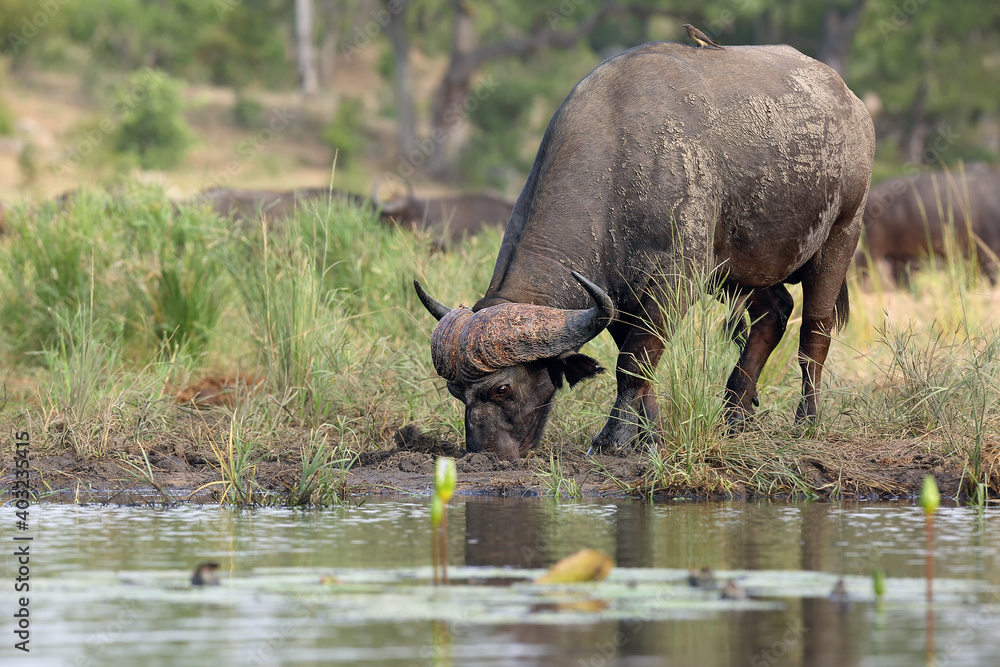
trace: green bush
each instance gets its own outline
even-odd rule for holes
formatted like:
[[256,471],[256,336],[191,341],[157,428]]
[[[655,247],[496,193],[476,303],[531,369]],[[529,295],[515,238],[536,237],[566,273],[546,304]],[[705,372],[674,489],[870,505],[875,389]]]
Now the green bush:
[[181,83],[162,72],[147,69],[133,73],[128,79],[126,85],[118,90],[112,112],[119,122],[114,134],[114,148],[117,153],[134,157],[143,169],[164,169],[177,166],[191,142],[191,133],[182,114]]
[[6,103],[0,100],[0,136],[7,136],[12,134],[14,129],[14,120],[13,115]]
[[248,128],[257,128],[263,124],[264,112],[264,107],[259,101],[253,98],[239,94],[232,110],[234,122],[241,127]]

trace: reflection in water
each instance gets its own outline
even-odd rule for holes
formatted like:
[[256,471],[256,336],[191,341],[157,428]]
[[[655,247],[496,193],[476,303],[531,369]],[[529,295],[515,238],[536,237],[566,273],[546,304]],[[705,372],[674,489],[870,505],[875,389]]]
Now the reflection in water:
[[465,503],[465,564],[481,566],[508,566],[520,568],[539,568],[548,563],[549,543],[543,540],[544,531],[539,529],[547,522],[540,515],[545,510],[541,502],[527,502],[518,508],[500,498],[487,498]]
[[[41,505],[31,573],[48,593],[33,600],[33,626],[46,636],[37,653],[39,663],[135,664],[140,661],[193,665],[201,664],[532,665],[863,665],[911,665],[923,663],[936,638],[938,660],[946,649],[948,666],[992,664],[1000,653],[1000,614],[976,597],[957,601],[939,593],[936,607],[890,604],[876,609],[870,595],[853,589],[846,605],[825,596],[783,598],[781,609],[679,612],[672,620],[646,621],[631,617],[588,623],[585,609],[559,610],[574,617],[573,623],[538,622],[533,616],[552,618],[552,610],[525,608],[521,623],[417,621],[361,623],[331,595],[305,600],[276,593],[209,602],[202,596],[226,591],[228,582],[275,569],[345,576],[354,568],[430,568],[430,530],[426,500],[370,498],[363,506],[317,511],[273,510],[242,512],[216,508],[162,510]],[[548,499],[456,498],[452,500],[448,530],[450,564],[541,569],[586,546],[613,555],[618,568],[666,568],[677,571],[677,585],[686,587],[686,571],[710,565],[723,579],[729,570],[804,570],[866,577],[879,568],[890,578],[924,578],[925,554],[923,513],[913,505],[692,503],[656,504],[607,499],[558,503]],[[1000,529],[1000,514],[944,507],[937,514],[936,566],[938,579],[969,579],[1000,585],[1000,545],[992,536]],[[141,584],[157,572],[175,573],[179,586],[186,588],[195,564],[206,561],[219,562],[223,586],[179,591],[156,601],[110,596],[101,586],[61,594],[59,581],[93,578],[103,572]],[[114,639],[98,648],[87,642],[107,632],[115,622]],[[702,591],[707,601],[720,591]]]

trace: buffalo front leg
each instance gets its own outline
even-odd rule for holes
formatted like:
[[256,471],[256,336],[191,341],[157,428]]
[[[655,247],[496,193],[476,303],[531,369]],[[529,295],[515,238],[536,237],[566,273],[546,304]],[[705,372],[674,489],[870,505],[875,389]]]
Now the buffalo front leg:
[[611,452],[617,451],[630,442],[642,428],[654,428],[658,418],[658,410],[655,393],[649,380],[664,349],[663,332],[653,332],[631,327],[620,343],[613,332],[620,349],[616,368],[617,396],[606,423],[601,431],[595,438],[588,453]]
[[785,331],[788,319],[793,309],[793,300],[785,287],[780,284],[766,289],[752,291],[745,300],[751,323],[749,332],[743,342],[740,357],[727,382],[726,389],[726,423],[730,431],[739,430],[754,413],[754,406],[758,405],[757,384],[761,372],[767,360],[780,341]]

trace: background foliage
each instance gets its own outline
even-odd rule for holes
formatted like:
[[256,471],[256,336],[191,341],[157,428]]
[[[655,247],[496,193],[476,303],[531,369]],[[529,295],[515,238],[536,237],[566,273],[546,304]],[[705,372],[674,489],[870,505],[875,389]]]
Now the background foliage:
[[[381,116],[398,119],[399,93],[387,92],[395,71],[417,56],[447,64],[445,76],[418,84],[435,86],[430,102],[418,104],[416,134],[427,138],[441,125],[433,106],[453,93],[467,95],[469,82],[455,79],[456,72],[474,82],[488,76],[499,83],[495,93],[466,118],[459,132],[439,148],[444,165],[431,162],[429,176],[470,184],[512,188],[527,170],[547,119],[574,83],[601,59],[648,40],[686,40],[678,24],[693,22],[724,44],[786,43],[838,67],[851,87],[868,102],[878,125],[880,178],[909,164],[953,164],[960,160],[996,161],[1000,140],[1000,99],[993,84],[1000,80],[1000,4],[987,0],[950,4],[885,0],[707,0],[606,2],[502,0],[479,4],[462,0],[414,0],[403,5],[375,0],[313,0],[312,36],[322,71],[356,67],[361,53],[377,51]],[[6,54],[16,72],[47,67],[93,76],[95,71],[131,71],[153,67],[181,80],[247,89],[291,89],[297,85],[294,0],[170,0],[162,3],[137,0],[42,5],[34,0],[11,0],[0,5],[0,53]],[[372,116],[358,113],[354,99],[348,111],[333,111],[315,131],[318,138],[346,154],[359,152]],[[406,48],[398,53],[388,38],[391,21],[403,22]],[[394,165],[394,155],[382,155],[381,166]],[[9,125],[0,108],[0,131]],[[947,150],[935,149],[946,137]]]

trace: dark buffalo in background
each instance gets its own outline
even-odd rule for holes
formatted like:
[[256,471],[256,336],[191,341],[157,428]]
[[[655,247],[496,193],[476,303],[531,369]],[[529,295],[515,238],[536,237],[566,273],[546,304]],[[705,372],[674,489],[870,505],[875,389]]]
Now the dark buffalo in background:
[[[514,203],[484,194],[464,194],[431,198],[418,198],[411,191],[383,202],[379,201],[373,189],[373,206],[378,210],[383,221],[409,229],[427,229],[434,233],[438,243],[444,245],[480,231],[484,226],[499,226],[508,221]],[[327,188],[315,188],[286,191],[245,190],[225,188],[214,188],[202,192],[187,203],[208,203],[218,215],[233,217],[236,221],[259,220],[262,216],[271,221],[283,220],[291,216],[296,208],[312,202],[324,202],[331,198],[345,200],[358,206],[367,205],[370,200],[358,194]]]
[[367,202],[363,196],[339,190],[326,188],[312,188],[289,191],[277,191],[224,188],[212,188],[203,191],[184,203],[191,204],[208,204],[215,213],[224,217],[230,217],[238,222],[259,221],[262,217],[270,221],[284,220],[293,215],[296,207],[312,202],[324,202],[330,199],[347,201],[359,206]]
[[[856,257],[859,268],[867,269],[869,256],[873,264],[886,263],[893,278],[898,284],[905,281],[909,267],[929,257],[931,253],[940,258],[945,258],[945,230],[953,229],[957,249],[968,258],[973,247],[980,267],[992,284],[997,284],[998,274],[997,256],[1000,252],[1000,173],[986,168],[977,168],[963,173],[930,172],[887,180],[871,189],[864,215],[864,235]],[[971,244],[969,233],[970,229],[974,236]]]
[[405,228],[430,230],[435,233],[440,243],[460,240],[463,236],[477,234],[483,227],[504,225],[508,220],[514,206],[513,202],[485,194],[464,194],[431,198],[416,197],[410,188],[405,194],[396,196],[383,201],[378,194],[378,183],[372,189],[371,200],[382,216]]
[[606,424],[593,442],[593,450],[616,450],[632,441],[642,420],[657,423],[656,396],[647,378],[663,351],[667,325],[660,304],[675,302],[684,310],[692,279],[715,270],[752,322],[727,385],[727,419],[737,426],[754,412],[758,374],[783,334],[793,303],[783,283],[802,283],[804,300],[799,352],[804,391],[795,418],[808,420],[817,414],[816,395],[832,332],[848,318],[846,276],[858,242],[874,153],[874,129],[868,111],[833,70],[787,46],[733,46],[711,51],[665,42],[642,45],[605,61],[575,87],[552,118],[507,226],[489,289],[473,307],[448,308],[415,286],[423,304],[439,320],[431,339],[432,358],[450,393],[464,403],[466,448],[515,459],[539,442],[556,390],[566,382],[571,386],[601,371],[597,363],[577,350],[606,326],[619,348],[616,399]]

